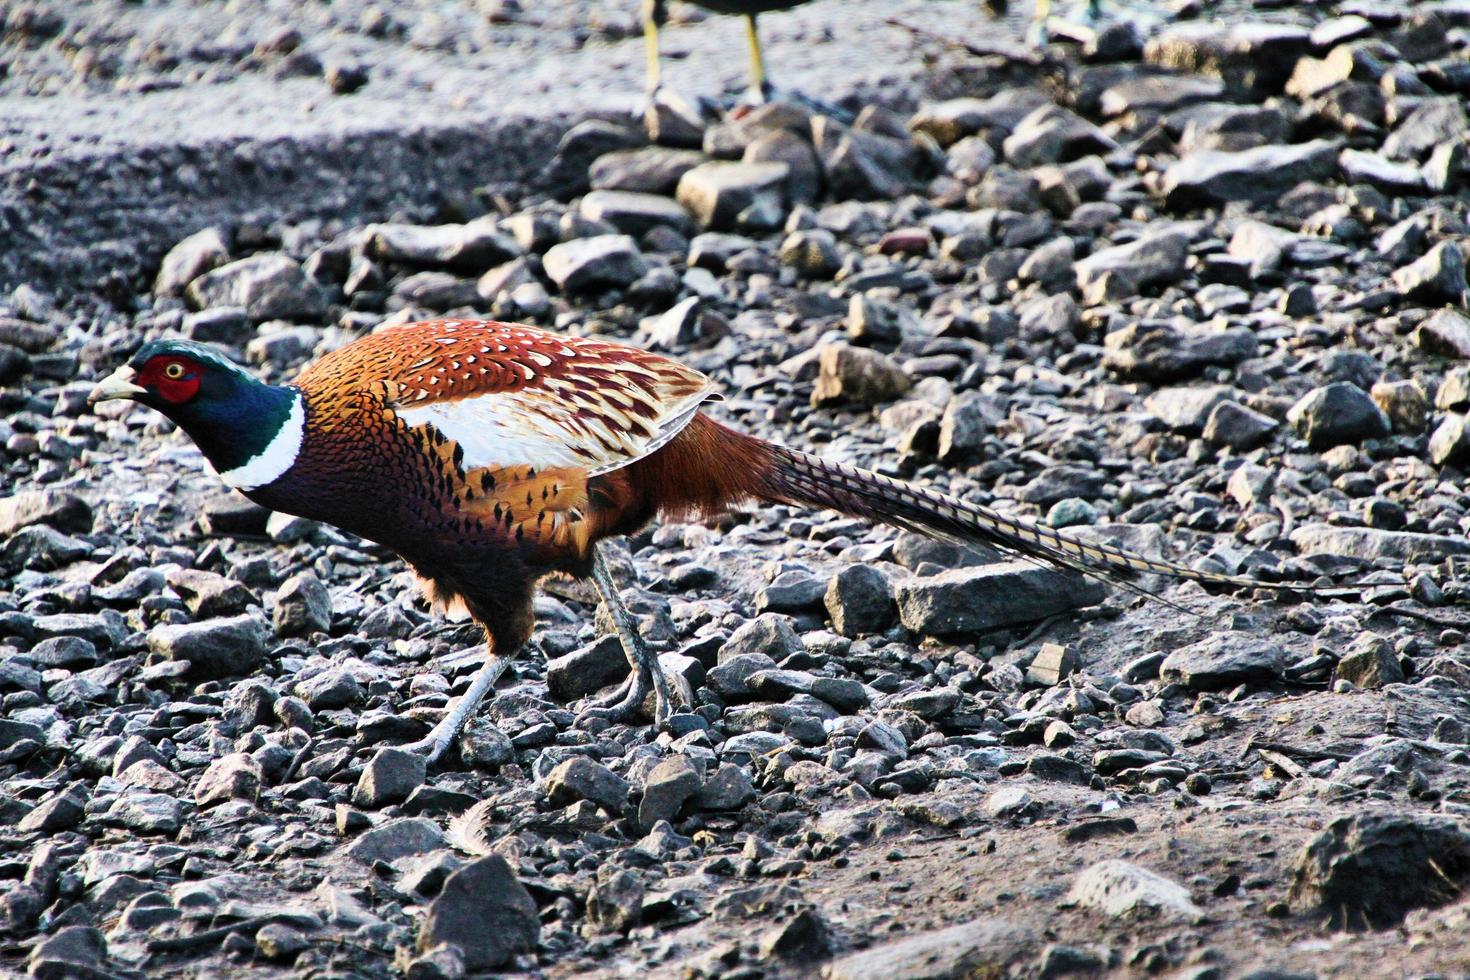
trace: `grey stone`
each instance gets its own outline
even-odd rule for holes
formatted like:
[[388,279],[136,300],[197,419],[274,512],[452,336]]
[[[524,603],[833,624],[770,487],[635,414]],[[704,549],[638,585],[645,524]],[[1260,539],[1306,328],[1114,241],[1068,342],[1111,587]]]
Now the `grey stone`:
[[0,499],[0,538],[8,538],[24,528],[36,525],[46,525],[58,531],[84,535],[92,530],[93,516],[90,505],[76,494],[55,490],[30,490]]
[[1382,151],[1391,158],[1405,160],[1420,160],[1439,145],[1463,141],[1470,126],[1461,96],[1444,96],[1425,99],[1399,123],[1383,142]]
[[674,755],[661,760],[649,773],[645,780],[644,791],[638,810],[639,825],[645,830],[651,830],[659,820],[672,821],[686,802],[696,795],[703,781],[702,774],[689,757],[682,755]]
[[1372,184],[1386,193],[1396,195],[1422,194],[1425,190],[1425,180],[1420,168],[1412,164],[1395,163],[1377,154],[1348,148],[1343,150],[1338,160],[1344,177],[1348,182]]
[[333,666],[295,684],[295,692],[314,710],[329,710],[343,708],[361,701],[365,694],[362,685],[347,669]]
[[1155,321],[1148,323],[1135,323],[1104,336],[1104,365],[1125,378],[1158,382],[1167,382],[1199,375],[1205,368],[1214,365],[1234,365],[1255,355],[1259,344],[1251,331],[1240,328],[1215,329],[1208,326],[1181,328]]
[[1310,34],[1306,28],[1291,25],[1248,20],[1240,22],[1210,20],[1175,23],[1154,34],[1145,45],[1144,61],[1185,72],[1221,78],[1229,92],[1243,101],[1252,101],[1281,90],[1301,57],[1310,51]]
[[846,566],[830,579],[824,595],[824,602],[834,628],[840,635],[854,637],[881,632],[896,622],[897,610],[892,583],[882,571],[870,565],[859,565]]
[[281,636],[307,636],[316,632],[328,632],[331,625],[331,597],[326,587],[316,575],[309,571],[296,573],[283,584],[276,594],[273,622],[276,633]]
[[1042,645],[1036,656],[1027,668],[1026,677],[1028,682],[1041,686],[1055,686],[1075,673],[1081,666],[1081,659],[1075,650],[1069,645],[1047,643]]
[[1457,358],[1470,359],[1470,317],[1458,310],[1447,308],[1438,311],[1421,323],[1414,331],[1412,339],[1418,346],[1429,352]]
[[401,802],[426,781],[427,763],[423,754],[385,746],[378,750],[363,770],[353,791],[352,804],[369,809],[378,809],[389,804]]
[[959,980],[970,977],[1009,975],[1034,956],[1040,944],[1033,930],[1025,925],[1001,919],[985,918],[904,938],[845,955],[827,966],[825,976],[830,980],[896,980],[902,978],[933,980]]
[[586,908],[588,920],[597,931],[608,933],[626,932],[639,924],[641,920],[645,891],[643,881],[630,871],[608,866],[599,875],[588,895]]
[[1123,860],[1111,859],[1092,864],[1078,876],[1067,896],[1068,901],[1084,907],[1096,909],[1111,917],[1160,915],[1166,918],[1197,922],[1203,919],[1204,911],[1194,903],[1187,889],[1163,876]]
[[877,351],[840,344],[827,344],[819,350],[818,377],[811,398],[812,406],[819,407],[834,404],[869,406],[901,397],[912,386],[912,381],[899,365],[887,356]]
[[1290,536],[1292,542],[1302,554],[1329,554],[1363,559],[1371,561],[1384,558],[1413,563],[1434,562],[1447,556],[1470,553],[1470,542],[1459,536],[1353,527],[1341,527],[1324,524],[1309,524],[1295,529]]
[[790,170],[788,164],[777,162],[754,163],[714,161],[700,165],[686,172],[678,182],[676,198],[703,228],[732,229],[741,225],[741,216],[752,210],[773,209],[779,217],[785,213],[785,196],[784,189]]
[[93,547],[84,540],[66,535],[48,525],[42,524],[24,528],[11,535],[0,544],[0,571],[15,573],[25,569],[36,571],[49,571],[67,566],[90,555]]
[[600,763],[582,755],[560,763],[546,778],[547,799],[555,806],[565,806],[578,800],[591,800],[613,815],[619,814],[628,797],[629,787],[627,781]]
[[666,197],[650,193],[615,190],[595,190],[584,196],[580,205],[580,215],[592,221],[605,222],[624,234],[639,236],[656,227],[666,227],[685,232],[690,226],[690,217],[680,205]]
[[501,264],[521,255],[523,250],[513,238],[500,230],[495,218],[487,217],[466,223],[431,226],[396,223],[370,224],[364,231],[364,251],[367,256],[382,262],[411,266],[454,269],[477,274],[492,266]]
[[118,796],[106,814],[108,818],[131,830],[145,834],[174,835],[183,824],[183,807],[181,802],[173,796],[162,793],[129,793]]
[[318,287],[309,280],[298,263],[287,255],[262,253],[225,264],[192,280],[185,292],[188,299],[196,308],[224,306],[242,308],[250,318],[256,321],[279,319],[315,319],[325,313],[325,300]]
[[1162,179],[1162,189],[1171,208],[1188,209],[1233,201],[1267,201],[1275,199],[1304,181],[1328,179],[1337,171],[1338,144],[1325,140],[1315,140],[1306,144],[1272,145],[1237,152],[1203,151],[1191,154],[1170,165]]
[[1106,590],[1094,580],[1063,571],[1015,561],[985,567],[954,569],[931,576],[914,577],[898,584],[896,597],[900,618],[905,627],[927,635],[944,635],[981,632],[1003,626],[1040,620],[1054,614],[1100,602]]
[[1216,407],[1230,398],[1234,391],[1227,386],[1172,386],[1160,389],[1144,399],[1144,409],[1171,428],[1188,433],[1201,432],[1211,414]]
[[1363,440],[1387,436],[1391,430],[1388,419],[1367,393],[1356,385],[1346,382],[1338,382],[1311,391],[1295,403],[1287,414],[1287,419],[1311,446],[1320,448],[1348,444],[1360,444]]
[[1111,152],[1117,148],[1115,141],[1095,125],[1067,109],[1054,105],[1042,105],[1018,122],[1013,132],[1004,140],[1003,147],[1007,161],[1018,168],[1028,168]]
[[240,615],[258,602],[252,592],[241,583],[214,573],[197,569],[174,569],[167,574],[165,581],[182,599],[192,615],[200,620]]
[[53,833],[72,829],[82,822],[86,801],[77,791],[69,789],[43,801],[23,817],[16,825],[16,829],[23,833]]
[[195,787],[194,795],[196,803],[203,808],[233,800],[242,800],[253,803],[259,794],[262,778],[262,770],[259,762],[247,753],[235,752],[212,761]]
[[754,800],[757,794],[749,775],[742,767],[728,763],[723,763],[707,775],[694,797],[694,802],[700,809],[720,811],[737,809]]
[[836,237],[829,231],[820,228],[794,231],[782,241],[778,254],[782,263],[796,270],[799,275],[809,279],[830,279],[837,271],[841,264],[841,258],[837,250]]
[[1385,684],[1402,683],[1405,678],[1397,658],[1388,642],[1380,637],[1369,635],[1356,640],[1338,663],[1334,673],[1334,679],[1347,681],[1357,687],[1367,689],[1382,688]]
[[578,239],[557,245],[548,250],[543,259],[546,273],[563,291],[571,293],[586,292],[600,288],[625,288],[649,271],[648,266],[633,239],[626,235],[598,235],[588,238]]
[[1205,441],[1217,445],[1225,445],[1240,451],[1252,449],[1265,443],[1280,426],[1275,419],[1240,405],[1232,400],[1218,403],[1211,411],[1202,432]]
[[748,682],[750,677],[758,672],[774,668],[777,662],[764,653],[743,653],[727,656],[722,653],[719,664],[708,671],[705,682],[714,692],[727,699],[748,699],[752,693]]
[[449,876],[440,893],[431,903],[418,938],[418,949],[423,953],[445,944],[459,948],[465,969],[476,971],[492,970],[506,965],[518,954],[535,950],[540,938],[540,924],[536,902],[501,856],[492,855],[477,859]]
[[164,256],[154,282],[154,293],[164,296],[179,295],[188,285],[201,275],[229,261],[229,246],[223,231],[216,227],[207,227],[185,238],[172,247]]
[[616,636],[606,635],[589,645],[548,661],[547,668],[547,689],[552,698],[563,703],[595,693],[605,687],[623,680],[629,673],[629,667]]
[[604,154],[595,160],[589,171],[590,182],[593,189],[626,191],[669,195],[673,194],[681,177],[690,170],[707,160],[699,151],[658,146],[650,146],[626,150],[618,150]]
[[444,847],[446,842],[444,834],[435,821],[422,817],[404,817],[389,821],[360,835],[346,850],[347,857],[369,866],[376,861],[393,862],[405,857],[427,853]]
[[1394,271],[1393,282],[1399,292],[1408,297],[1421,299],[1430,302],[1460,302],[1466,291],[1466,269],[1463,253],[1455,242],[1440,242],[1419,259]]
[[190,663],[190,672],[201,677],[216,678],[249,673],[260,666],[266,656],[264,623],[250,614],[195,623],[157,626],[148,633],[148,644],[151,650],[172,661]]
[[1465,415],[1451,412],[1447,414],[1441,423],[1431,435],[1428,446],[1430,460],[1437,466],[1463,466],[1470,461],[1470,422]]
[[778,661],[804,649],[800,636],[796,633],[787,617],[767,612],[740,626],[721,647],[717,661],[722,665],[735,657],[745,654],[762,654]]
[[991,129],[1009,132],[1036,109],[1051,103],[1049,96],[1038,88],[1006,88],[994,96],[985,99],[969,97],[959,98],[921,105],[908,124],[912,130],[930,136],[943,147],[949,147],[963,138]]
[[1194,690],[1213,690],[1232,687],[1240,683],[1270,681],[1281,678],[1286,659],[1280,646],[1267,639],[1229,633],[1214,636],[1174,651],[1167,656],[1160,668],[1160,677],[1166,681],[1176,681]]

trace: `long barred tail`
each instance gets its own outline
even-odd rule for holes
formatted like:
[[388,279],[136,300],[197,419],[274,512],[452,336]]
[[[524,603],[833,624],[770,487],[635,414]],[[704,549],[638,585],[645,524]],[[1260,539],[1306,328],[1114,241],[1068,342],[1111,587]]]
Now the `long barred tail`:
[[1008,517],[988,508],[855,467],[843,465],[781,446],[771,445],[772,465],[764,476],[765,496],[777,501],[825,508],[965,544],[985,543],[1033,559],[1069,568],[1114,582],[1122,574],[1149,573],[1231,588],[1312,589],[1300,584],[1268,583],[1249,578],[1202,572],[1173,562],[1151,559],[1110,546],[1087,543],[1049,528]]

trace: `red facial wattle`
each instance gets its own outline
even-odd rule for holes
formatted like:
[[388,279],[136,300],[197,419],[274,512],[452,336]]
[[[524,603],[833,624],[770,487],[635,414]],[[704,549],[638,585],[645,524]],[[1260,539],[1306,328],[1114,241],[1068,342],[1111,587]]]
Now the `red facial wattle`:
[[193,398],[199,390],[202,371],[198,364],[188,359],[174,355],[152,358],[140,369],[136,383],[155,392],[166,401],[172,404],[182,404]]

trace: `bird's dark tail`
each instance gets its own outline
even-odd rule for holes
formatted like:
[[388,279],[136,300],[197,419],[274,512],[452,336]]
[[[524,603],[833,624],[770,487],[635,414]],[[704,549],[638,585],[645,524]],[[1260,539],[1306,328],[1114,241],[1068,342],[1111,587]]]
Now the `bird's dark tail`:
[[773,501],[824,508],[965,544],[988,544],[1030,559],[1071,568],[1089,575],[1114,582],[1135,574],[1157,574],[1219,587],[1312,590],[1311,586],[1264,582],[1250,578],[1202,572],[1174,562],[1148,558],[1114,547],[1090,543],[935,491],[780,446],[770,445],[772,463],[764,475],[762,496]]

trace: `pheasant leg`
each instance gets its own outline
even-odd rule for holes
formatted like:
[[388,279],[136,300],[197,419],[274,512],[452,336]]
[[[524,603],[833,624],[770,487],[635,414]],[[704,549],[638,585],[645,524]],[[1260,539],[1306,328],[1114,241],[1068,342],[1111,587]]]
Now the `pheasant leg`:
[[459,735],[467,721],[478,708],[508,666],[511,658],[500,656],[490,649],[485,663],[474,677],[468,690],[454,704],[442,720],[436,725],[425,739],[402,746],[404,750],[424,754],[431,765],[438,760]]
[[651,689],[655,695],[655,721],[662,722],[672,711],[672,700],[666,679],[656,659],[639,634],[636,623],[622,601],[620,592],[601,553],[594,557],[592,577],[614,623],[622,648],[632,670],[629,680],[615,690],[607,700],[612,703],[595,702],[588,713],[614,720],[624,720],[639,711]]

